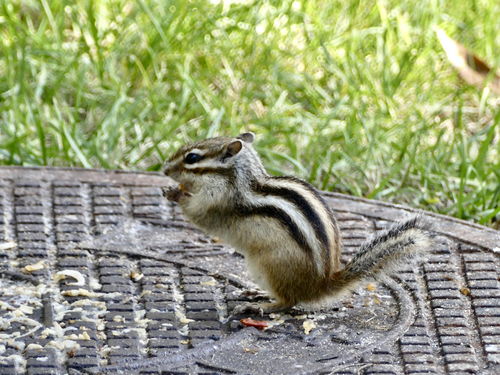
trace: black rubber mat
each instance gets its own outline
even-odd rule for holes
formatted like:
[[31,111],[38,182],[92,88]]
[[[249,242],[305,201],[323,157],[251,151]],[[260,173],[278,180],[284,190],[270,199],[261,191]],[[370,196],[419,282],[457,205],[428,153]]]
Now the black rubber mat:
[[[500,373],[500,302],[499,269],[500,236],[498,231],[430,213],[425,217],[436,233],[436,246],[422,265],[414,269],[408,267],[378,283],[372,282],[362,285],[353,295],[315,312],[296,309],[287,314],[264,316],[268,328],[262,331],[241,325],[240,319],[247,316],[232,316],[232,310],[238,303],[267,299],[256,291],[245,270],[244,259],[229,248],[208,237],[183,220],[178,207],[163,200],[160,187],[171,183],[169,179],[153,174],[82,170],[18,168],[0,168],[0,374],[64,374],[68,373],[115,374],[359,374],[496,374]],[[345,246],[344,261],[352,255],[363,241],[395,220],[412,212],[407,208],[335,194],[324,194],[338,216]]]

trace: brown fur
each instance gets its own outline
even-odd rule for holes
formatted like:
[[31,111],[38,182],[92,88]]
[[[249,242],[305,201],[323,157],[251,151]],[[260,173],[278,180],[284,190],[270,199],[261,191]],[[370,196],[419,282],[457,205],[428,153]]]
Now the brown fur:
[[[237,138],[217,137],[184,146],[166,162],[165,172],[190,191],[169,192],[166,197],[178,201],[188,219],[209,233],[223,239],[245,255],[250,272],[262,288],[268,290],[277,301],[273,304],[259,305],[257,309],[270,312],[289,308],[299,303],[314,303],[348,290],[367,277],[376,275],[428,249],[431,242],[427,235],[418,227],[418,219],[408,220],[362,246],[359,254],[340,271],[341,242],[339,230],[335,218],[318,192],[309,184],[295,178],[269,177],[251,144],[254,135],[244,134]],[[204,156],[198,163],[184,164],[184,156],[197,150]]]

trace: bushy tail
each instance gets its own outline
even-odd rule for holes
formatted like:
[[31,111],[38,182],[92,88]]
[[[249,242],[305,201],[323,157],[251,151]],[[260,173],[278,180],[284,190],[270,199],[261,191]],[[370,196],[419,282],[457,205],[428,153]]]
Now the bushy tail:
[[343,270],[334,275],[331,287],[335,290],[343,289],[352,285],[353,286],[359,281],[371,276],[376,276],[382,273],[389,273],[399,266],[421,255],[429,250],[432,244],[432,237],[422,229],[420,216],[416,216],[408,220],[397,224],[392,227],[361,246],[360,250],[357,252]]

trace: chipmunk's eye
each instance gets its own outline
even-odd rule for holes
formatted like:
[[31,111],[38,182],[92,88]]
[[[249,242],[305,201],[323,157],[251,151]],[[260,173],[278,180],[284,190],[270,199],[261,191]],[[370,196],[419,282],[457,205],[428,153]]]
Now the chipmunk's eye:
[[185,163],[188,164],[193,164],[201,160],[203,157],[202,155],[194,153],[191,153],[187,154],[184,160]]

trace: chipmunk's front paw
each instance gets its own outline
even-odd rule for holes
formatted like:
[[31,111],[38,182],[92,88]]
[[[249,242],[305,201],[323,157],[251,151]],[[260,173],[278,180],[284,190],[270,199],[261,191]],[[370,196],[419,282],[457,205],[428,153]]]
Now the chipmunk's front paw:
[[179,186],[170,186],[162,188],[163,194],[166,199],[170,201],[177,202],[179,202],[182,198],[191,196],[191,193],[181,184],[177,185]]
[[264,307],[262,304],[254,303],[245,303],[235,307],[233,310],[233,315],[241,315],[246,313],[257,314],[260,316],[264,316]]
[[178,202],[182,194],[182,191],[176,186],[170,186],[162,188],[163,195],[167,200],[171,201]]
[[233,310],[233,315],[240,315],[246,313],[250,313],[257,314],[262,317],[265,314],[281,312],[286,311],[293,307],[293,304],[289,304],[284,302],[275,302],[273,303],[245,303],[241,305],[236,306]]

